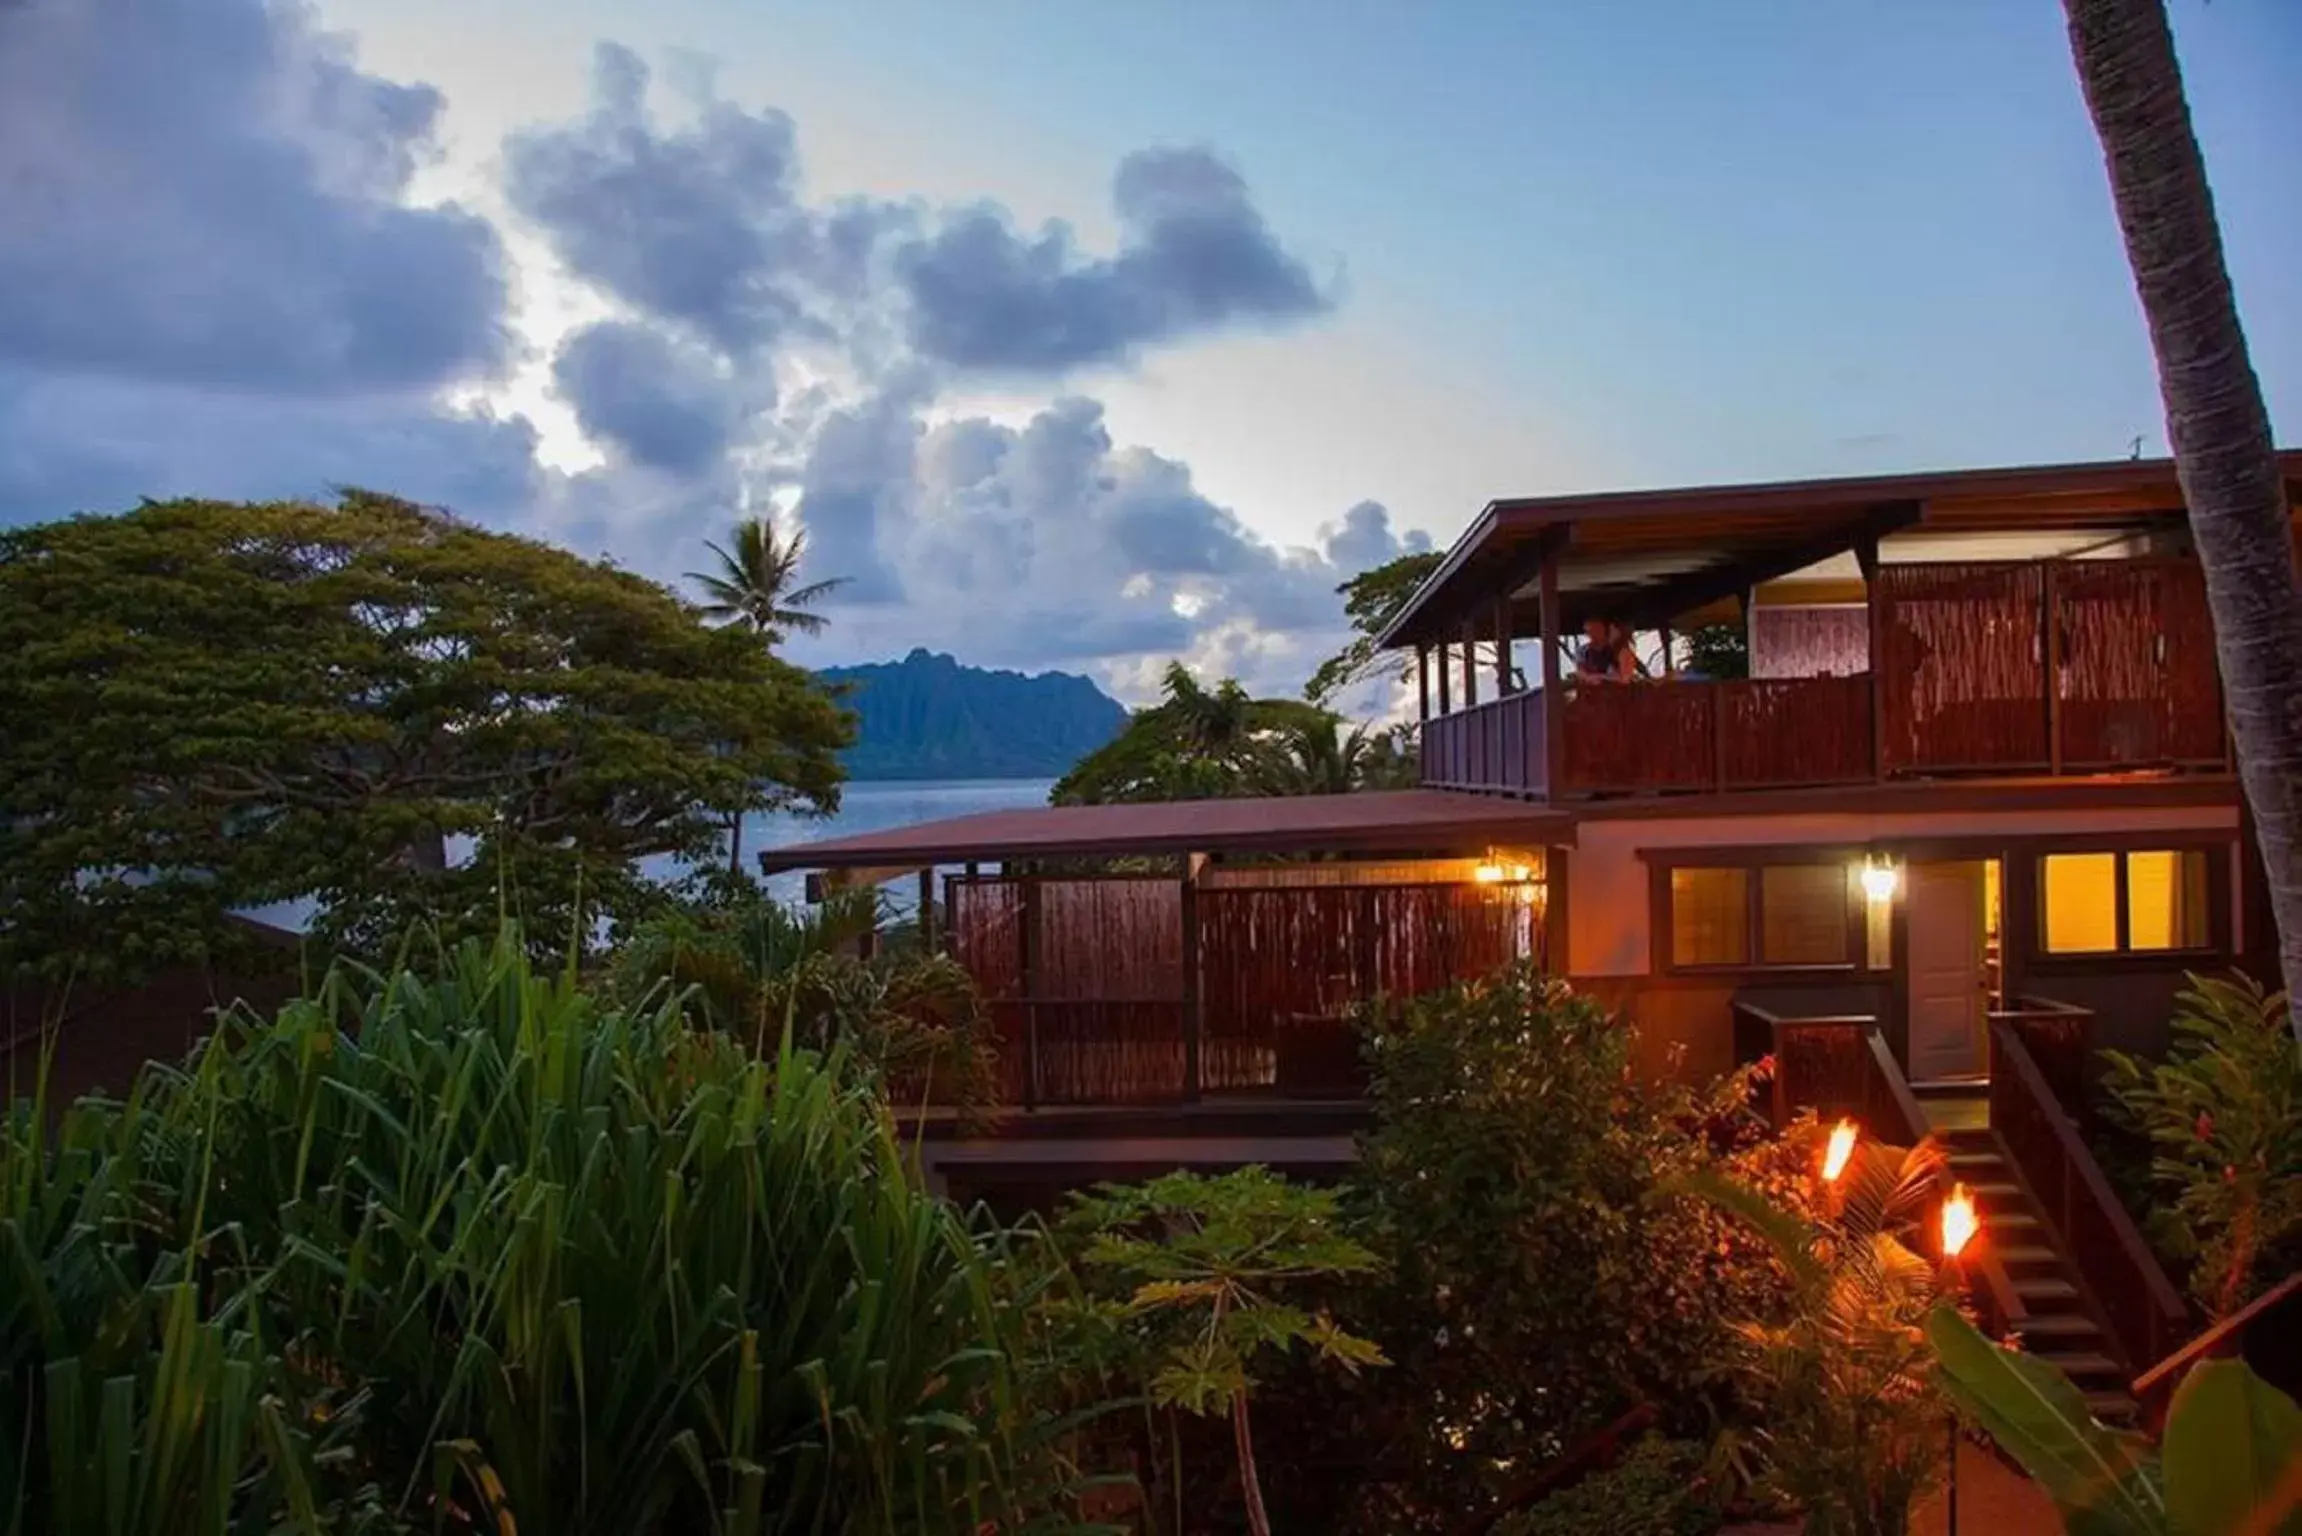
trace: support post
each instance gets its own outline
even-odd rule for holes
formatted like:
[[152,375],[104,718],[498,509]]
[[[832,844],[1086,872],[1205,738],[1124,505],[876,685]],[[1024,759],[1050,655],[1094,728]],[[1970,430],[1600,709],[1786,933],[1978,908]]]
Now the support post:
[[1882,616],[1878,601],[1878,580],[1880,568],[1879,542],[1875,537],[1858,543],[1855,549],[1856,560],[1865,584],[1865,601],[1868,636],[1867,668],[1869,683],[1871,722],[1871,766],[1874,782],[1885,779],[1883,687],[1880,663],[1882,651]]
[[1449,652],[1450,648],[1444,640],[1436,646],[1436,669],[1438,685],[1438,708],[1440,715],[1444,716],[1452,712],[1450,692],[1451,684],[1451,666]]
[[2059,562],[2051,559],[2043,562],[2042,599],[2045,721],[2048,744],[2050,775],[2059,776],[2063,771],[2063,748],[2060,689],[2062,653],[2061,618],[2059,599]]
[[1203,1038],[1201,946],[1197,891],[1203,855],[1187,854],[1181,885],[1180,900],[1183,979],[1182,1009],[1185,1100],[1196,1103],[1201,1097],[1203,1076],[1202,1055]]
[[1555,545],[1544,554],[1539,575],[1539,608],[1542,658],[1541,667],[1542,706],[1544,719],[1544,782],[1546,797],[1556,800],[1563,790],[1562,769],[1564,758],[1563,703],[1559,667],[1561,608],[1557,583],[1557,552]]
[[1670,625],[1667,621],[1659,626],[1659,636],[1661,644],[1663,675],[1667,678],[1675,678],[1675,658],[1673,648],[1673,633]]
[[1476,651],[1477,631],[1475,620],[1466,620],[1464,627],[1463,654],[1463,702],[1466,710],[1475,707],[1478,702],[1477,676],[1478,672]]
[[1561,845],[1550,845],[1544,851],[1545,921],[1543,971],[1548,974],[1565,978],[1571,974],[1571,940],[1568,871],[1568,849]]
[[921,868],[918,874],[918,910],[917,917],[923,952],[933,953],[935,946],[934,900],[934,869],[932,865]]
[[1024,1105],[1027,1110],[1037,1108],[1040,1096],[1040,1069],[1038,1048],[1039,986],[1039,927],[1041,896],[1040,882],[1035,878],[1026,878],[1022,884],[1019,923],[1020,962],[1019,967],[1024,1016]]
[[1497,699],[1503,698],[1512,692],[1511,662],[1511,644],[1512,638],[1510,600],[1508,592],[1498,596],[1494,604],[1495,681]]
[[1415,648],[1415,658],[1417,682],[1418,714],[1419,722],[1427,723],[1431,717],[1431,693],[1429,669],[1429,647],[1419,642]]

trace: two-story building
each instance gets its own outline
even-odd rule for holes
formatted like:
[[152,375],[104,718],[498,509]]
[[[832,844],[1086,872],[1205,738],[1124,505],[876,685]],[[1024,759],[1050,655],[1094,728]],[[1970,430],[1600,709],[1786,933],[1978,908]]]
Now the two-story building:
[[[1363,997],[1408,994],[1527,957],[1607,1001],[1637,1033],[1647,1069],[1700,1075],[1771,1058],[1774,1112],[1854,1113],[1894,1140],[1942,1131],[1986,1202],[1998,1240],[1980,1264],[1997,1312],[2088,1387],[2114,1392],[2188,1329],[2182,1306],[2076,1134],[2094,1048],[2159,1049],[2185,973],[2276,962],[2222,707],[2207,598],[2171,462],[2129,462],[1499,501],[1487,506],[1379,639],[1414,658],[1423,787],[1403,793],[1010,811],[776,850],[763,864],[888,876],[946,866],[947,942],[982,984],[998,1027],[1011,1114],[992,1133],[931,1141],[928,1164],[956,1192],[1020,1201],[1094,1178],[1253,1160],[1312,1171],[1349,1158],[1359,1082],[1348,1010]],[[1746,675],[1695,675],[1696,634],[1744,655]],[[2302,501],[2302,453],[2283,455],[2290,506]],[[1603,665],[1618,639],[1636,661]]]

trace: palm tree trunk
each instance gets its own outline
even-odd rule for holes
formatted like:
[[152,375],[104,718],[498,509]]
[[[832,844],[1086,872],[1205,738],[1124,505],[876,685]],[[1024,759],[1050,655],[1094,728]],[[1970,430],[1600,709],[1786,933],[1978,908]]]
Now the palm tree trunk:
[[[2266,409],[2238,318],[2202,157],[2194,134],[2163,0],[2064,0],[2074,59],[2105,158],[2121,229],[2156,354],[2169,438],[2213,613],[2217,652],[2243,788],[2256,825],[2288,994],[2302,998],[2302,664],[2302,582],[2298,582],[2293,534]],[[2302,1040],[2302,1016],[2289,1017]]]
[[743,813],[740,809],[731,814],[730,874],[739,876],[742,872],[741,859],[743,819]]

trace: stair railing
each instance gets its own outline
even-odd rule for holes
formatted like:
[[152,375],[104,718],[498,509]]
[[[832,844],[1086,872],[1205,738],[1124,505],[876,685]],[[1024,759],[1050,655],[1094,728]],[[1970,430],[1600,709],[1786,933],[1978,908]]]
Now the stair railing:
[[[1865,1030],[1862,1118],[1874,1134],[1914,1146],[1931,1134],[1931,1126],[1882,1032],[1875,1026]],[[1972,1296],[1986,1331],[2003,1336],[2027,1320],[2027,1308],[2016,1294],[2002,1264],[1986,1240],[1964,1265]],[[1936,1170],[1936,1182],[1942,1197],[1949,1197],[1954,1182],[1947,1165]]]
[[1991,1126],[2005,1145],[2015,1169],[2039,1205],[2080,1284],[2108,1324],[2129,1368],[2164,1359],[2190,1334],[2191,1314],[2083,1141],[2057,1093],[2015,1029],[2001,1020],[1992,1022],[1994,1061],[1989,1093]]
[[2220,1320],[2136,1378],[2131,1387],[2141,1409],[2145,1426],[2155,1433],[2162,1427],[2172,1393],[2191,1365],[2200,1360],[2244,1354],[2250,1330],[2283,1321],[2292,1335],[2294,1314],[2302,1312],[2302,1271],[2298,1271],[2236,1312]]

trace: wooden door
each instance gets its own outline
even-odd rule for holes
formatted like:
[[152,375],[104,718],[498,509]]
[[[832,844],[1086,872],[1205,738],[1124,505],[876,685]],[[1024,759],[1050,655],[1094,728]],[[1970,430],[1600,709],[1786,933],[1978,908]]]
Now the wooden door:
[[1908,865],[1906,902],[1907,956],[1908,1075],[1915,1081],[1980,1076],[1986,1072],[1987,999],[1985,865],[1981,860]]

